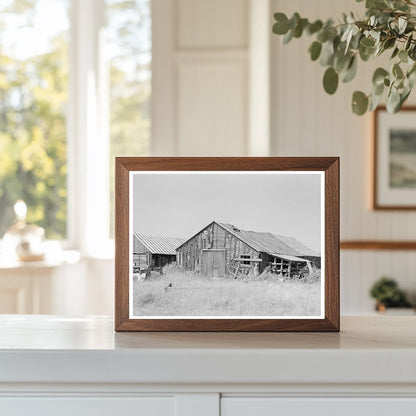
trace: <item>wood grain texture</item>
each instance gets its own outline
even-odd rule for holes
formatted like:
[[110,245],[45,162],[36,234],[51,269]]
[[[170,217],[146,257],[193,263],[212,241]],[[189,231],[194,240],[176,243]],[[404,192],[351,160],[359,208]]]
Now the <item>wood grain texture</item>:
[[[115,331],[259,331],[268,332],[281,331],[339,331],[339,166],[339,157],[306,157],[288,158],[284,157],[228,158],[189,158],[169,157],[133,158],[116,158],[116,220],[115,229],[116,251],[115,278]],[[130,171],[325,171],[325,315],[325,319],[129,319],[129,175]]]
[[[372,186],[373,184],[372,203],[373,210],[407,211],[411,211],[416,210],[416,205],[411,206],[393,205],[383,205],[378,202],[378,183],[377,179],[378,171],[378,136],[379,130],[378,125],[379,115],[381,111],[387,111],[385,106],[379,106],[373,113],[372,117],[373,133],[373,147],[372,151],[373,165]],[[401,109],[401,112],[416,112],[416,106],[406,106]]]

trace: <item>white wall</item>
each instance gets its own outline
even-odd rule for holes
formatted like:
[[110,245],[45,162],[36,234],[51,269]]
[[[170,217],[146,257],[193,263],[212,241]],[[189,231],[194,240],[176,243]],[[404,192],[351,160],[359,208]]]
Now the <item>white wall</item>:
[[152,151],[153,155],[216,156],[220,148],[222,155],[241,156],[247,153],[248,141],[248,104],[249,82],[248,73],[249,39],[248,25],[249,13],[249,0],[153,0],[153,60],[152,64],[153,90],[152,119]]
[[[394,212],[372,211],[370,205],[372,166],[371,143],[371,115],[359,117],[352,114],[350,107],[352,92],[357,89],[370,92],[372,71],[378,63],[359,63],[359,76],[349,84],[342,84],[334,96],[327,95],[322,88],[322,77],[324,70],[318,63],[310,61],[307,50],[312,40],[307,37],[295,39],[288,45],[282,45],[278,36],[272,36],[272,94],[272,133],[271,146],[273,155],[286,156],[305,156],[332,155],[341,157],[341,240],[416,240],[416,212]],[[368,296],[368,290],[372,282],[385,273],[396,278],[404,288],[416,295],[415,252],[355,251],[341,251],[341,308],[343,314],[354,314],[371,312],[373,303]],[[341,16],[342,11],[360,10],[363,17],[363,6],[350,0],[272,0],[272,11],[282,11],[290,14],[297,11],[303,16],[314,19]]]

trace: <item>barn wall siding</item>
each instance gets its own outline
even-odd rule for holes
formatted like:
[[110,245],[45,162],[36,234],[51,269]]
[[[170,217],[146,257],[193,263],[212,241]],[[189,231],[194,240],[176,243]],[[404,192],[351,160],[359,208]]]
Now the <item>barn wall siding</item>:
[[195,236],[189,240],[177,250],[177,261],[179,266],[187,270],[201,272],[201,266],[202,250],[207,249],[226,249],[226,264],[229,264],[233,258],[243,255],[249,255],[256,258],[259,254],[253,249],[217,224],[213,223],[208,226]]

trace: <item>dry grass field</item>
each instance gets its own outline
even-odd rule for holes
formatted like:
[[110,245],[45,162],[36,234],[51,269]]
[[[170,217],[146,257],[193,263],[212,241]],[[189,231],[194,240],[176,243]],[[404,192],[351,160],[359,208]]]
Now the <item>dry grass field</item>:
[[230,278],[214,279],[205,278],[195,273],[185,273],[173,267],[168,267],[163,275],[153,273],[148,279],[141,281],[134,279],[133,296],[133,306],[134,316],[165,316],[170,315],[185,316],[320,316],[320,279],[316,278],[312,281],[288,280],[281,281],[275,276],[253,280],[245,279],[239,279],[235,280]]

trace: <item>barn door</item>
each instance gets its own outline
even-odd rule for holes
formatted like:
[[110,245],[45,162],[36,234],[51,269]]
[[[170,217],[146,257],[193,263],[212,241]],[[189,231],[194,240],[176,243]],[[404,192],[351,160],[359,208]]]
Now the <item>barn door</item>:
[[202,274],[207,277],[220,278],[225,277],[225,264],[226,254],[225,250],[202,250],[202,265],[201,263]]

